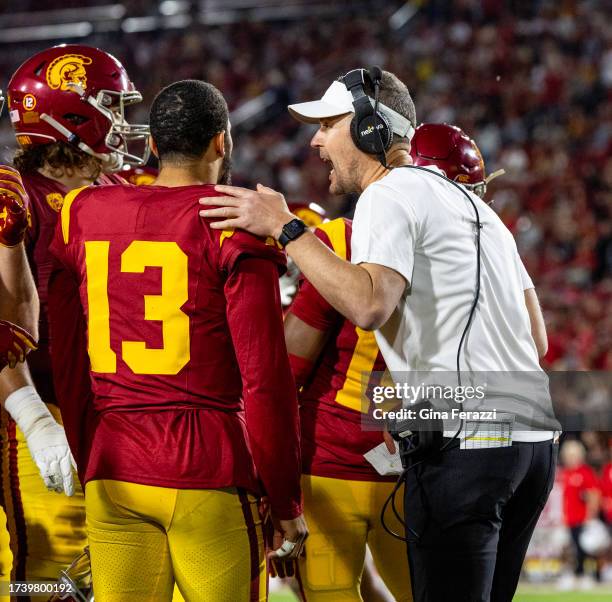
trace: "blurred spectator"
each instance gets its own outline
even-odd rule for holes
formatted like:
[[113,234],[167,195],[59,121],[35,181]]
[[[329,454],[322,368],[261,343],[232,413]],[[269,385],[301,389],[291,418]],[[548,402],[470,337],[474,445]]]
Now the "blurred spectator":
[[601,484],[602,506],[602,514],[605,520],[612,530],[612,460],[604,466],[602,473]]
[[[585,463],[586,457],[586,450],[580,441],[570,440],[565,442],[561,449],[561,458],[563,466],[561,477],[563,485],[563,506],[565,523],[570,531],[575,553],[575,565],[574,576],[584,581],[585,560],[589,557],[580,545],[580,535],[586,522],[598,517],[600,506],[600,493],[598,479],[592,468]],[[599,568],[595,572],[595,579],[600,581]]]

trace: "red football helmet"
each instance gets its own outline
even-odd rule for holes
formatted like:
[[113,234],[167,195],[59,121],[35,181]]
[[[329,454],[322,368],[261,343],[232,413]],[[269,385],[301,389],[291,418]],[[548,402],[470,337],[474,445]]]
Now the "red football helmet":
[[413,164],[419,166],[434,165],[443,171],[448,178],[461,184],[482,198],[486,195],[486,185],[494,178],[503,174],[505,170],[499,170],[486,177],[484,162],[479,149],[473,139],[469,138],[465,132],[456,126],[445,124],[425,123],[418,126],[411,141],[411,153]]
[[[146,162],[149,154],[148,137],[150,128],[146,125],[132,125],[125,120],[125,106],[143,101],[142,96],[135,88],[122,64],[111,55],[99,49],[82,45],[59,45],[36,54],[21,65],[10,80],[8,90],[10,118],[19,144],[23,146],[42,145],[57,141],[65,141],[102,160],[105,171],[116,171],[125,163],[140,165]],[[128,144],[137,140],[145,146],[138,156],[129,151]]]
[[[288,308],[291,304],[297,292],[300,271],[294,261],[289,257],[287,257],[287,271],[279,278],[281,297],[281,303],[284,308]],[[314,229],[327,219],[325,210],[317,204],[312,202],[310,203],[303,202],[299,203],[288,203],[288,207],[290,211],[305,223],[307,227]]]
[[324,209],[313,201],[309,203],[288,203],[289,210],[306,224],[310,228],[315,228],[323,222],[326,221],[326,213]]
[[150,185],[154,182],[158,175],[159,171],[155,168],[147,166],[137,167],[125,167],[118,174],[130,183],[138,186],[145,185]]

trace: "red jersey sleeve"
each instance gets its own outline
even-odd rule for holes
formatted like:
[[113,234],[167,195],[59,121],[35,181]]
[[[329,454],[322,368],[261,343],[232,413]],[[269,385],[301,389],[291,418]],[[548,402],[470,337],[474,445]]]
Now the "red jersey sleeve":
[[258,257],[270,260],[277,266],[277,276],[284,273],[286,269],[286,255],[272,238],[262,239],[244,231],[231,229],[218,232],[220,251],[219,260],[221,269],[229,273],[240,259],[246,257]]
[[600,482],[592,468],[590,466],[584,465],[583,470],[584,481],[583,485],[583,489],[588,491],[593,490],[600,490]]
[[[318,330],[325,331],[329,330],[340,321],[344,319],[320,294],[312,284],[306,279],[302,278],[298,292],[289,310],[292,313],[298,318],[310,326]],[[335,251],[332,241],[326,232],[320,228],[316,228],[314,233],[322,242]]]
[[278,279],[277,263],[249,254],[238,261],[234,261],[224,287],[227,303],[227,318],[242,378],[246,422],[253,459],[260,479],[267,493],[275,516],[280,519],[292,519],[302,513],[300,481],[301,472],[298,407],[295,387],[285,345]]
[[58,400],[68,441],[82,481],[89,451],[88,436],[89,410],[92,406],[93,396],[89,371],[90,364],[87,349],[86,325],[79,293],[79,285],[72,260],[69,246],[65,242],[66,222],[59,219],[57,223],[50,250],[56,259],[49,279],[48,300],[48,315],[51,338],[51,362],[55,394]]

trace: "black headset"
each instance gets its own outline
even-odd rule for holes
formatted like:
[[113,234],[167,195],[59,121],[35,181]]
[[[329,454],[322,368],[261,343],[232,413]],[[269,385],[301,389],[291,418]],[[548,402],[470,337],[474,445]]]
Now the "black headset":
[[[355,69],[349,72],[342,78],[342,82],[351,93],[353,98],[354,116],[350,125],[351,136],[358,149],[365,153],[379,156],[383,156],[390,147],[393,139],[393,128],[388,118],[383,112],[378,110],[378,98],[382,72],[380,67],[372,67],[368,70],[364,69]],[[365,93],[366,78],[371,82],[374,88],[375,95],[373,107],[370,97]]]

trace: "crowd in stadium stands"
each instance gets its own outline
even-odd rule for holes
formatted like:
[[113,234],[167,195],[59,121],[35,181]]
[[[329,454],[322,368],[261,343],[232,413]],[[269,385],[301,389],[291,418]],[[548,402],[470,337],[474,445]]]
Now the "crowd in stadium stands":
[[[307,146],[313,128],[299,125],[279,110],[292,100],[317,97],[334,78],[356,65],[381,64],[405,81],[415,96],[418,121],[444,121],[457,124],[474,137],[483,152],[489,171],[503,166],[507,173],[490,186],[489,197],[517,239],[521,253],[535,282],[545,311],[551,345],[544,364],[554,370],[612,370],[612,312],[606,311],[612,300],[612,254],[610,209],[612,202],[612,42],[599,2],[518,2],[518,8],[497,0],[427,3],[404,28],[390,31],[388,16],[401,4],[392,2],[383,13],[332,17],[295,22],[241,23],[206,29],[202,25],[184,30],[103,36],[89,41],[115,53],[123,60],[145,98],[145,107],[162,85],[180,78],[204,78],[221,88],[232,109],[268,90],[276,101],[268,119],[236,130],[235,181],[249,186],[259,181],[281,188],[291,200],[316,200],[334,215],[351,211],[352,199],[329,198],[327,169]],[[10,53],[2,53],[1,67],[11,68]]]

